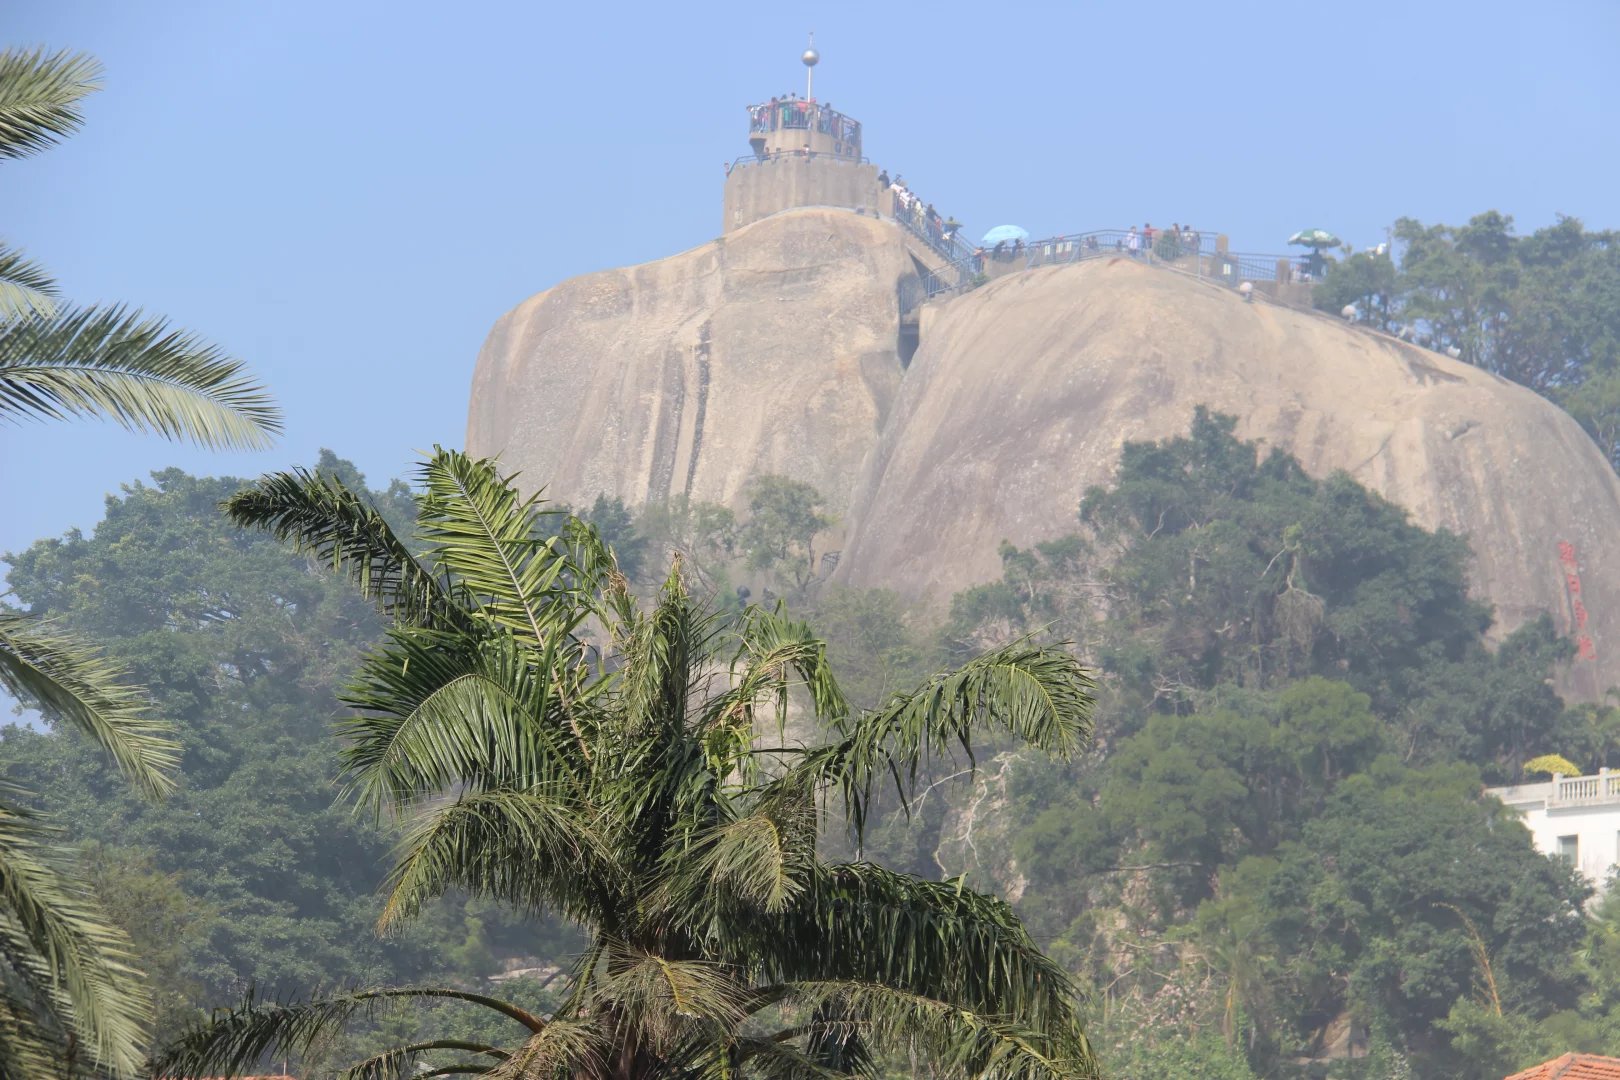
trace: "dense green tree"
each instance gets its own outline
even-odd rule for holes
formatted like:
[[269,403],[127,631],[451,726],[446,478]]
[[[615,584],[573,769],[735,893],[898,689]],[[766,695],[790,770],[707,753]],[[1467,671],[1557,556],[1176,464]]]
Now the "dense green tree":
[[647,562],[649,539],[637,525],[633,515],[622,499],[598,495],[590,508],[580,515],[595,528],[613,553],[622,573],[633,582],[640,581],[649,568]]
[[1398,270],[1389,252],[1359,252],[1329,264],[1324,281],[1314,289],[1313,302],[1317,308],[1338,315],[1347,306],[1355,307],[1357,319],[1384,331],[1395,330],[1402,299]]
[[[457,888],[533,912],[555,910],[581,927],[589,942],[570,975],[563,1005],[546,1017],[458,990],[381,988],[299,1003],[249,1002],[184,1038],[156,1069],[192,1074],[245,1068],[281,1046],[303,1047],[363,1009],[411,997],[478,1004],[512,1021],[501,1043],[419,1038],[373,1065],[406,1070],[423,1055],[451,1054],[450,1069],[479,1073],[556,1072],[599,1077],[873,1074],[875,1051],[907,1044],[942,1065],[978,1076],[1061,1077],[1097,1075],[1064,974],[1036,948],[1006,904],[953,883],[932,883],[864,862],[827,862],[817,851],[819,806],[839,801],[858,837],[875,787],[892,779],[906,795],[925,756],[971,747],[989,729],[1063,755],[1089,735],[1090,680],[1068,654],[1017,643],[934,678],[870,711],[849,708],[809,627],[752,607],[728,631],[691,601],[675,568],[650,610],[635,601],[593,529],[574,518],[546,520],[486,463],[439,450],[424,467],[417,533],[427,552],[422,560],[356,495],[333,479],[295,473],[268,477],[228,502],[236,521],[265,528],[347,571],[392,620],[385,644],[367,655],[348,699],[357,712],[343,724],[348,782],[363,806],[401,815],[408,825],[381,920],[388,927],[410,919],[426,898]],[[810,710],[831,740],[807,745],[781,739],[791,704]]]
[[[150,689],[156,709],[171,722],[183,763],[177,789],[160,804],[132,796],[91,745],[71,731],[10,728],[0,733],[7,775],[37,791],[42,805],[75,836],[100,842],[117,858],[148,864],[182,891],[195,929],[174,966],[154,955],[154,988],[160,999],[193,1008],[235,994],[251,982],[272,991],[298,985],[455,972],[441,945],[465,933],[453,908],[400,940],[379,941],[373,932],[373,895],[387,864],[390,835],[332,803],[334,766],[324,748],[342,681],[383,630],[370,607],[308,562],[265,537],[235,529],[217,509],[242,484],[229,478],[201,479],[168,469],[108,499],[104,518],[92,536],[73,532],[11,555],[10,584],[19,600],[77,636],[103,641],[109,658]],[[410,495],[398,484],[367,495],[383,515],[407,521],[414,513]],[[363,485],[351,466],[326,454],[319,468]],[[502,955],[512,955],[504,923],[490,927]],[[172,1020],[184,1011],[174,1004],[159,1019]]]
[[1565,217],[1524,237],[1515,233],[1511,217],[1492,211],[1475,216],[1462,226],[1429,225],[1404,217],[1393,226],[1399,266],[1386,254],[1358,254],[1333,265],[1315,295],[1316,307],[1337,313],[1345,304],[1355,304],[1363,319],[1384,330],[1408,326],[1419,340],[1538,391],[1567,408],[1586,428],[1613,463],[1620,463],[1620,389],[1620,232],[1587,232],[1577,219]]
[[722,601],[729,601],[730,581],[728,566],[737,556],[739,548],[737,516],[727,507],[678,495],[663,503],[643,507],[637,526],[657,554],[660,563],[667,557],[678,556],[698,589]]
[[1412,698],[1427,665],[1452,663],[1481,651],[1489,611],[1468,597],[1465,574],[1468,545],[1454,534],[1421,530],[1397,507],[1340,474],[1315,481],[1289,456],[1235,438],[1235,419],[1198,409],[1187,437],[1124,446],[1117,486],[1087,491],[1079,512],[1086,532],[1025,550],[1003,547],[1003,581],[968,591],[954,599],[948,637],[968,645],[1047,627],[1081,642],[1141,705],[1159,709],[1187,708],[1197,694],[1226,682],[1256,688],[1311,674],[1347,679],[1373,698],[1375,710],[1387,715]]
[[[61,304],[53,278],[18,250],[0,242],[0,421],[102,416],[132,428],[220,447],[263,447],[280,428],[279,413],[239,363],[165,321],[119,307],[73,307]],[[0,1042],[0,1073],[37,1076],[72,1075],[95,1067],[123,1077],[135,1070],[150,1001],[132,966],[127,939],[104,920],[53,831],[22,805],[29,793],[9,783],[0,788]],[[94,650],[28,614],[0,607],[0,688],[59,722],[78,727],[102,746],[133,784],[150,797],[173,788],[174,744],[142,694]],[[9,49],[0,52],[0,159],[17,159],[44,149],[81,126],[80,102],[99,86],[99,64],[83,55]]]
[[1435,1075],[1446,1075],[1447,1045],[1435,1028],[1460,1001],[1476,999],[1535,1019],[1576,1003],[1579,974],[1569,962],[1583,941],[1581,905],[1591,891],[1572,871],[1532,850],[1522,824],[1497,802],[1480,799],[1478,773],[1462,764],[1414,771],[1387,759],[1340,785],[1322,812],[1305,825],[1301,839],[1280,849],[1274,871],[1261,887],[1262,905],[1270,911],[1269,933],[1286,962],[1287,982],[1301,1029],[1319,1026],[1346,1006],[1363,1025],[1389,1024],[1412,1052],[1429,1057]]
[[893,694],[916,685],[932,668],[932,649],[913,629],[905,601],[895,592],[877,589],[867,590],[838,587],[820,590],[808,610],[808,618],[827,645],[829,654],[850,700],[862,706],[876,707]]
[[739,544],[751,569],[765,571],[782,590],[800,594],[819,576],[815,548],[815,537],[833,524],[833,518],[824,511],[822,495],[810,484],[784,476],[766,475],[751,480],[747,490],[748,515],[739,532]]

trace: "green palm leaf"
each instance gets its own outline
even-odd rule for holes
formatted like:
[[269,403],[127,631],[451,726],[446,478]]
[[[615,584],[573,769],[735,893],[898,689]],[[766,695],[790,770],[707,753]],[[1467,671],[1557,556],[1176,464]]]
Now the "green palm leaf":
[[839,723],[840,741],[806,754],[797,767],[840,789],[852,828],[858,834],[863,830],[874,784],[880,774],[888,773],[907,802],[923,763],[931,756],[960,750],[972,761],[975,730],[997,727],[1031,746],[1065,759],[1091,738],[1094,681],[1074,657],[1062,650],[1020,641],[1001,647],[954,670],[937,675],[909,694],[897,695],[888,705]]
[[566,515],[559,511],[544,511],[539,497],[524,498],[500,475],[491,461],[473,459],[459,452],[437,449],[422,470],[421,536],[430,545],[434,560],[472,596],[481,614],[538,649],[554,637],[570,634],[589,612],[578,601],[580,568],[572,564],[562,538],[545,536],[543,521],[560,524]]
[[610,1049],[599,1028],[589,1022],[554,1018],[540,1031],[530,1036],[524,1043],[487,1072],[493,1080],[529,1080],[554,1077],[596,1077],[608,1074],[607,1059]]
[[829,1018],[807,1024],[809,1036],[857,1034],[875,1042],[909,1041],[943,1072],[989,1080],[1093,1080],[1102,1074],[1088,1040],[1077,1025],[1069,1024],[1055,1030],[1043,1030],[1010,1021],[1001,1016],[964,1009],[952,1002],[878,983],[838,980],[795,984],[787,1000]]
[[[1008,904],[951,882],[933,882],[866,863],[822,867],[804,898],[778,922],[763,920],[756,924],[762,936],[731,959],[738,963],[760,963],[768,977],[784,983],[829,978],[882,984],[944,1000],[962,1008],[991,1015],[1014,1016],[1037,1027],[1068,1023],[1073,1017],[1074,988],[1068,976],[1035,945]],[[747,943],[747,935],[733,933],[733,941]]]
[[775,707],[772,718],[779,732],[785,726],[791,694],[798,689],[808,695],[815,719],[830,723],[845,721],[849,707],[828,660],[826,646],[808,625],[762,609],[751,609],[745,613],[731,667],[742,674],[733,688],[713,698],[705,708],[705,726],[728,726],[737,722],[751,728],[759,728],[756,709],[763,699]]
[[0,158],[20,158],[44,149],[83,125],[79,102],[100,87],[101,65],[93,59],[81,54],[15,49],[0,51]]
[[[133,1077],[143,1058],[139,1044],[151,1009],[125,935],[104,920],[87,887],[73,875],[73,852],[57,847],[57,836],[20,804],[25,793],[13,785],[0,783],[0,956],[7,958],[11,975],[28,988],[28,1010],[49,1015],[51,1025],[71,1034],[100,1066],[117,1077]],[[8,1056],[25,1058],[33,1056],[45,1037],[38,1024],[15,1017]]]
[[209,448],[263,449],[281,429],[280,413],[265,392],[246,377],[244,366],[190,334],[171,329],[164,321],[119,307],[66,309],[52,317],[35,316],[0,324],[0,415],[56,419],[84,415],[104,415],[133,430],[149,430],[173,439],[187,438]]
[[125,683],[125,669],[99,656],[96,651],[60,633],[38,619],[0,607],[0,687],[21,700],[37,703],[48,717],[77,727],[104,748],[136,786],[151,797],[161,796],[175,787],[171,774],[179,763],[179,745],[170,737],[172,726],[152,716],[145,692]]
[[[420,1075],[427,1067],[418,1065],[420,1056],[437,1051],[455,1051],[474,1056],[455,1071],[478,1074],[489,1074],[512,1056],[498,1048],[487,1044],[466,1040],[445,1038],[413,1043],[388,1050],[360,1062],[341,1073],[341,1080],[398,1080],[402,1077]],[[481,1063],[476,1058],[488,1056],[494,1061]]]
[[419,561],[377,510],[335,478],[300,470],[268,474],[224,503],[226,513],[238,526],[266,530],[298,551],[311,553],[335,571],[344,571],[357,583],[363,596],[376,602],[384,615],[402,623],[439,630],[464,629],[471,624],[446,585]]
[[412,628],[390,630],[386,644],[369,657],[343,699],[357,712],[338,726],[347,743],[340,757],[351,780],[346,790],[377,811],[459,786],[465,789],[516,788],[577,778],[588,764],[562,703],[590,697],[577,668],[560,669],[554,645],[536,657],[502,629],[483,636],[450,634]]
[[24,257],[21,252],[0,243],[0,322],[35,315],[49,317],[55,315],[57,288],[52,278],[37,264]]
[[177,1080],[242,1074],[270,1057],[306,1053],[319,1039],[342,1030],[356,1018],[367,1019],[412,1001],[442,1001],[468,1003],[493,1011],[533,1033],[544,1029],[545,1021],[510,1003],[489,996],[453,989],[429,987],[387,987],[363,989],[306,1000],[266,1001],[250,990],[237,1007],[217,1011],[214,1017],[187,1030],[148,1066],[152,1075]]
[[38,1008],[10,992],[4,985],[0,985],[0,1077],[55,1078],[63,1074],[61,1033],[52,1029],[48,1018],[42,1018]]
[[591,824],[589,813],[569,791],[537,788],[524,791],[490,791],[469,795],[417,818],[402,842],[387,885],[389,895],[379,925],[386,930],[419,911],[421,901],[454,888],[508,902],[533,913],[554,909],[580,922],[600,924],[605,910],[626,885],[606,841]]

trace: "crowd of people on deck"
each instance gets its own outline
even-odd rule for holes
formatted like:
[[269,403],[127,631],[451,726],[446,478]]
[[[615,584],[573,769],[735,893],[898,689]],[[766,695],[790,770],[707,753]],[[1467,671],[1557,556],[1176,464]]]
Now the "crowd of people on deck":
[[860,141],[860,123],[836,111],[829,103],[823,104],[791,94],[785,94],[780,97],[773,97],[766,104],[748,106],[751,134],[760,134],[780,130],[811,130],[830,135],[840,142],[858,146]]
[[894,200],[894,213],[897,218],[909,224],[932,243],[942,248],[948,248],[955,239],[961,224],[954,219],[940,215],[933,205],[911,190],[899,173],[891,180],[886,170],[880,171],[878,178],[880,189],[892,191]]
[[1116,240],[1115,247],[1134,257],[1140,257],[1143,253],[1163,259],[1175,259],[1185,254],[1199,252],[1201,243],[1201,235],[1191,227],[1175,223],[1167,230],[1158,230],[1148,221],[1140,231],[1133,225],[1124,236]]

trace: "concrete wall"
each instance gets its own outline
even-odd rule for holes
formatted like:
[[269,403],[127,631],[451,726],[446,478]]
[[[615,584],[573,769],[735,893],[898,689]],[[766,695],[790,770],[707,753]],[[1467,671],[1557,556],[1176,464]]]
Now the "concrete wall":
[[722,231],[728,233],[782,210],[813,206],[832,206],[885,214],[893,196],[879,189],[876,166],[857,164],[827,156],[785,155],[762,162],[740,165],[732,170],[724,186]]
[[[1521,815],[1539,852],[1551,856],[1560,855],[1560,837],[1576,837],[1575,867],[1595,886],[1603,887],[1613,869],[1620,864],[1620,800],[1610,797],[1584,801],[1561,800],[1554,795],[1554,781],[1487,790]],[[1601,777],[1607,781],[1614,774],[1605,772]]]

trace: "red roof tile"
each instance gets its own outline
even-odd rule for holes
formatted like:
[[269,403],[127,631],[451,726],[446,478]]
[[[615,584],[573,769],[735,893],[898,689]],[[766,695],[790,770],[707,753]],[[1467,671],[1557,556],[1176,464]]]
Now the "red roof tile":
[[1620,1058],[1571,1053],[1515,1074],[1505,1080],[1620,1080]]

